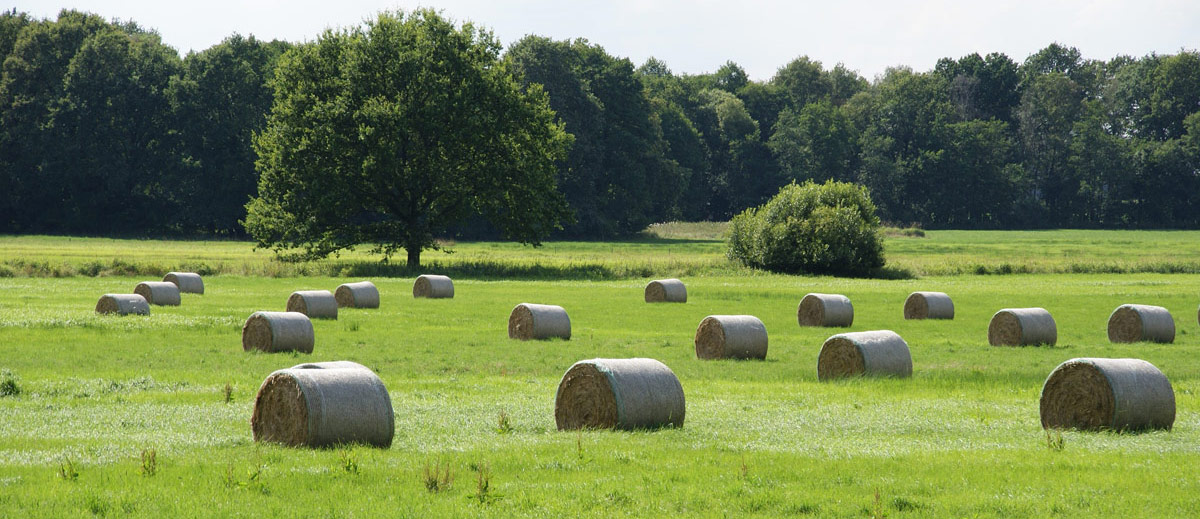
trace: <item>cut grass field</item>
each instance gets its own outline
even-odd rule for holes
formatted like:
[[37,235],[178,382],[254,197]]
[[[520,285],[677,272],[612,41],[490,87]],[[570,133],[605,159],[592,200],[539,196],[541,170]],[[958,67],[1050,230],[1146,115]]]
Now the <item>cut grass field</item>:
[[[380,310],[341,309],[338,321],[314,321],[318,341],[313,355],[244,353],[239,328],[254,310],[281,310],[294,289],[334,289],[345,277],[286,277],[235,274],[208,275],[204,296],[185,294],[181,307],[153,307],[150,317],[101,317],[91,311],[101,293],[130,291],[144,276],[15,277],[0,279],[0,513],[15,517],[164,516],[285,516],[514,517],[598,516],[901,517],[1194,516],[1200,513],[1200,420],[1197,310],[1200,275],[1144,273],[934,275],[898,280],[783,276],[745,271],[724,262],[719,244],[708,240],[676,241],[659,237],[638,242],[549,244],[536,252],[504,244],[459,244],[447,264],[468,256],[492,266],[480,276],[458,276],[454,300],[412,299],[412,277],[374,278],[384,298]],[[252,443],[249,422],[255,390],[271,371],[301,362],[355,360],[373,369],[388,387],[397,418],[392,448],[297,449]],[[1048,373],[1064,359],[1087,356],[1143,358],[1164,371],[1174,387],[1178,412],[1174,430],[1143,433],[1045,433],[1038,422],[1038,394]],[[687,399],[686,424],[677,430],[557,432],[553,418],[554,393],[562,373],[575,361],[595,357],[653,357],[667,364],[681,380]],[[1021,260],[1053,271],[1076,262],[1182,262],[1197,247],[1194,233],[1034,232],[1009,245],[1002,234],[930,232],[927,238],[889,239],[890,261],[936,266],[936,249],[954,256],[949,265],[995,265]],[[174,269],[190,262],[236,266],[271,265],[269,257],[236,242],[135,242],[49,238],[5,238],[0,258],[78,265],[117,258]],[[816,382],[816,357],[823,340],[836,332],[893,329],[910,343],[914,377]],[[704,315],[745,313],[761,317],[771,337],[766,361],[699,361],[691,338]],[[987,320],[1001,307],[1045,306],[1059,323],[1057,347],[988,347]],[[1105,327],[1108,314],[1122,302],[1166,306],[1178,328],[1175,344],[1109,344]],[[520,301],[561,305],[571,314],[572,340],[514,342],[505,335],[508,312]],[[667,251],[698,271],[688,278],[688,303],[646,305],[637,269],[673,268],[652,262]],[[845,293],[855,304],[854,326],[848,329],[799,328],[795,306],[807,292]],[[913,290],[947,291],[956,301],[954,321],[904,321],[903,300]],[[505,279],[497,272],[512,262],[546,279]],[[608,265],[603,276],[565,279],[579,265]]]

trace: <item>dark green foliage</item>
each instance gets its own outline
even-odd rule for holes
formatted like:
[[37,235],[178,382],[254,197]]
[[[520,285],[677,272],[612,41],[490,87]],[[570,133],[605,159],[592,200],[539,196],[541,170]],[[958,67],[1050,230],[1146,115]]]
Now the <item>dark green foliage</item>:
[[731,220],[728,256],[752,267],[787,273],[811,273],[853,275],[866,275],[883,266],[884,262],[879,220],[875,213],[875,208],[865,188],[853,184],[829,181],[823,184],[807,183],[788,185],[763,206],[747,210]]

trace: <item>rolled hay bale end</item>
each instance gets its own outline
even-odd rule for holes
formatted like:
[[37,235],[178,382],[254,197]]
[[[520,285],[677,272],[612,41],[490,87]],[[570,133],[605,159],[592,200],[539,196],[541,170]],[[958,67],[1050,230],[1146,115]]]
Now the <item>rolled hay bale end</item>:
[[1168,310],[1162,307],[1136,304],[1126,304],[1118,307],[1110,316],[1107,329],[1109,340],[1115,343],[1126,343],[1144,341],[1164,343],[1172,343],[1175,337],[1175,325],[1172,317]]
[[510,338],[524,340],[558,338],[569,340],[571,336],[571,324],[567,312],[561,306],[539,304],[521,303],[512,310],[508,322],[508,333]]
[[1054,369],[1045,382],[1040,399],[1040,415],[1043,428],[1073,428],[1081,430],[1120,430],[1171,429],[1176,415],[1175,399],[1172,387],[1166,376],[1151,363],[1138,359],[1076,358],[1064,362]]
[[936,319],[954,319],[954,307],[953,302],[947,294],[939,292],[922,292],[918,291],[909,295],[905,302],[903,311],[905,320]]
[[337,319],[339,305],[333,293],[326,290],[293,291],[288,300],[286,307],[287,312],[298,312],[312,318],[318,318]]
[[1057,331],[1056,324],[1050,313],[1042,308],[1019,308],[1017,309],[1003,309],[994,314],[989,324],[988,335],[989,344],[996,346],[1038,345],[1043,344],[1054,346],[1057,339]]
[[182,272],[169,272],[164,277],[163,281],[175,284],[181,293],[185,293],[204,294],[204,286],[202,278],[198,273]]
[[768,347],[768,335],[764,324],[756,317],[748,315],[712,315],[704,318],[698,327],[694,339],[696,356],[700,359],[765,359]]
[[251,421],[254,441],[279,443],[291,446],[324,447],[341,444],[358,443],[386,448],[391,445],[394,434],[394,416],[388,392],[379,377],[362,365],[347,361],[302,364],[274,372],[265,379],[257,395]]
[[454,298],[454,285],[450,277],[439,275],[420,275],[414,283],[413,292],[414,298]]
[[555,405],[555,420],[559,430],[592,429],[622,429],[626,430],[667,427],[681,427],[684,422],[686,408],[683,390],[677,377],[666,365],[654,359],[634,358],[630,359],[593,359],[576,362],[565,373],[557,389]]
[[650,281],[645,288],[645,302],[649,303],[660,302],[664,302],[687,303],[687,298],[686,287],[683,282],[677,279],[664,279]]
[[335,292],[335,298],[339,307],[378,309],[380,304],[380,298],[378,290],[372,282],[368,281],[349,283],[338,286]]
[[832,336],[825,341],[819,353],[817,370],[819,380],[823,381],[856,376],[869,376],[905,378],[912,376],[912,360],[908,345],[898,334],[889,330],[880,330],[839,334]]
[[800,326],[838,327],[850,327],[853,322],[853,307],[850,301],[846,296],[834,294],[809,293],[802,298],[797,311],[797,318]]
[[176,306],[181,304],[180,290],[174,283],[153,281],[139,282],[135,287],[134,293],[142,296],[148,303],[153,305]]
[[104,294],[99,300],[95,309],[96,313],[101,314],[134,315],[150,315],[150,310],[149,303],[142,295],[136,294]]
[[312,353],[315,342],[314,328],[308,316],[298,312],[274,312],[260,311],[251,315],[244,324],[242,335],[243,351],[256,350],[269,353],[288,351],[296,351],[304,353]]

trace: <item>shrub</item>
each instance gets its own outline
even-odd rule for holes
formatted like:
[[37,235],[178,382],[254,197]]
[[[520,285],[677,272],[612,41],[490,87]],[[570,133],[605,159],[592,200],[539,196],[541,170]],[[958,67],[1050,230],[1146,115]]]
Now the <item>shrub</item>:
[[883,266],[882,240],[879,235],[880,224],[875,207],[864,187],[853,184],[830,181],[822,185],[810,182],[799,185],[794,183],[782,188],[778,194],[761,207],[749,209],[734,217],[730,224],[729,257],[752,267],[787,273],[817,273],[851,275],[866,275]]

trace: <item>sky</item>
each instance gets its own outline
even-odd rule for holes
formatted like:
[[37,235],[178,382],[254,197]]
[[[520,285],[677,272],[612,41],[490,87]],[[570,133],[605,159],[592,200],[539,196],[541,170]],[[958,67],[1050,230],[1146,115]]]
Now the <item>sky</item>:
[[490,28],[505,46],[531,33],[556,39],[585,38],[616,56],[630,58],[636,66],[653,56],[665,62],[677,75],[713,72],[728,60],[738,64],[755,80],[769,80],[778,68],[804,54],[830,68],[839,63],[871,80],[891,66],[908,66],[919,72],[932,69],[939,58],[1002,52],[1020,64],[1029,55],[1054,42],[1078,48],[1085,58],[1106,60],[1118,55],[1172,54],[1200,47],[1200,0],[834,0],[814,1],[752,0],[607,0],[423,0],[419,1],[323,0],[17,0],[14,8],[41,18],[54,18],[60,9],[71,8],[126,20],[157,30],[164,42],[184,54],[205,49],[234,33],[297,42],[315,39],[324,29],[356,25],[384,10],[432,7],[458,22],[469,21]]

